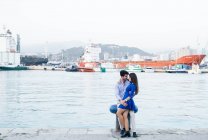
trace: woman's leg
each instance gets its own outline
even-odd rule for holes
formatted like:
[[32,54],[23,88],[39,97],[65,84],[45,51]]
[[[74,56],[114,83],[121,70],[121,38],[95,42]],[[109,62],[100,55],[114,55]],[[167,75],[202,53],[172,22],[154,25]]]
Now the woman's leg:
[[127,131],[129,131],[129,125],[128,116],[129,110],[126,110],[123,114],[124,120],[124,124],[126,132]]
[[[120,128],[120,130],[123,130],[124,128],[125,127],[121,124],[119,119],[117,118],[116,118],[118,121]],[[118,108],[120,104],[117,104],[117,106],[116,110],[120,109]],[[116,117],[118,117],[117,115]]]
[[120,108],[119,107],[117,112],[118,113],[116,113],[119,119],[119,121],[123,127],[124,125],[124,121],[123,114],[125,110]]

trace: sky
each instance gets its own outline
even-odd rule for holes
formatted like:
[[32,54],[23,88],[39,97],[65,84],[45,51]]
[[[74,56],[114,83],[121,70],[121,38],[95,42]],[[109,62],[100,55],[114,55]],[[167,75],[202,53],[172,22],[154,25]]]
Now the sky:
[[23,48],[35,44],[39,44],[49,42],[81,41],[86,43],[90,42],[95,43],[112,43],[120,45],[126,45],[132,47],[137,47],[143,50],[154,53],[160,51],[174,50],[183,47],[190,46],[194,48],[204,47],[208,46],[208,0],[0,0],[0,30],[5,26],[15,33],[19,33],[21,36],[21,43]]

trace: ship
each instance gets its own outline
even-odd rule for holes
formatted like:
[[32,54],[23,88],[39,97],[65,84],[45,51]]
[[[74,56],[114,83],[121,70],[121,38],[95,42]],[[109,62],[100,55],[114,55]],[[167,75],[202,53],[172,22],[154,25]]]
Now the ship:
[[128,66],[124,69],[127,70],[129,72],[142,72],[143,70],[140,65],[135,65],[129,64],[131,65],[126,65]]
[[8,29],[7,31],[4,26],[4,32],[0,34],[0,70],[27,70],[28,68],[20,64],[20,37],[17,33],[17,37],[15,41],[15,37],[14,39],[12,32]]
[[2,66],[1,64],[0,69],[0,71],[4,71],[17,70],[28,70],[28,67],[24,66],[16,65],[18,66],[14,65],[10,65]]
[[99,47],[95,44],[92,44],[91,42],[91,44],[85,47],[83,55],[82,54],[81,58],[78,63],[78,68],[80,72],[94,72],[97,70],[95,69],[100,69],[101,62],[100,64],[99,60],[100,61],[99,55],[101,52],[101,48]]
[[201,54],[197,54],[195,55],[189,55],[183,56],[175,60],[171,60],[155,61],[117,61],[113,62],[115,66],[115,68],[122,69],[126,67],[126,66],[130,64],[133,65],[139,65],[144,68],[145,67],[151,67],[157,69],[161,69],[168,68],[175,65],[180,64],[182,64],[192,66],[192,64],[196,64],[200,65],[200,64],[205,57],[207,55]]

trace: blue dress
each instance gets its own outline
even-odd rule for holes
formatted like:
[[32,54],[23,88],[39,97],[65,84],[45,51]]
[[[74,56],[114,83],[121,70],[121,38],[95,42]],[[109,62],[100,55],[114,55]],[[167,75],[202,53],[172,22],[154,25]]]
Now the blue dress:
[[133,98],[135,94],[136,89],[136,85],[135,84],[131,82],[127,88],[126,89],[123,99],[124,101],[127,97],[131,97],[130,98],[126,103],[127,103],[127,106],[123,106],[121,103],[118,108],[130,110],[136,111],[135,104]]

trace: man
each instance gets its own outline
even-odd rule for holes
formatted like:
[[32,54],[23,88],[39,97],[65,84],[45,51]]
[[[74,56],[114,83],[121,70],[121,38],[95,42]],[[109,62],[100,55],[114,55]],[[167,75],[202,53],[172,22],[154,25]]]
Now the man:
[[[127,78],[128,78],[128,74],[129,74],[127,71],[123,70],[121,70],[120,73],[121,78],[120,79],[116,85],[115,90],[115,94],[118,102],[116,107],[115,105],[113,106],[111,106],[111,111],[112,113],[116,113],[117,111],[117,106],[118,106],[120,105],[118,104],[123,104],[125,106],[127,105],[125,101],[123,100],[122,99],[124,95],[126,89],[130,83]],[[131,129],[133,133],[133,137],[137,137],[136,131],[135,128],[135,114],[137,111],[136,112],[132,111],[130,111],[130,123]],[[123,127],[121,124],[121,123],[119,123],[121,131],[120,130],[121,136],[125,131],[124,125]]]

